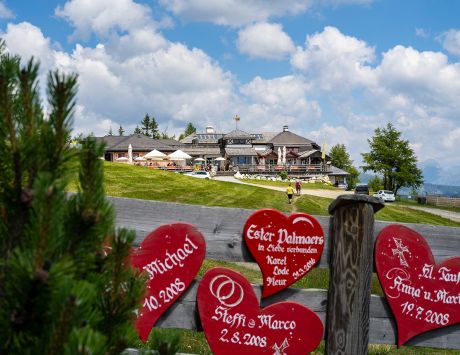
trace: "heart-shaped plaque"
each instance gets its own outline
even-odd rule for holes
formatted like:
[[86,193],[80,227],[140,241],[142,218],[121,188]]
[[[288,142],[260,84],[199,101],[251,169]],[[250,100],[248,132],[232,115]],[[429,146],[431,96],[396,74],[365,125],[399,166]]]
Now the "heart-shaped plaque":
[[149,277],[146,294],[141,307],[138,311],[138,317],[136,321],[136,329],[142,341],[146,341],[153,326],[158,319],[188,287],[198,272],[205,257],[206,249],[205,241],[202,235],[194,226],[184,223],[176,223],[161,226],[149,234],[131,256],[131,262],[134,267],[147,272]]
[[198,308],[202,325],[207,339],[213,354],[218,355],[251,354],[251,355],[262,354],[293,355],[311,353],[319,344],[323,334],[323,325],[319,317],[312,311],[306,307],[296,302],[280,302],[260,309],[259,301],[251,285],[244,276],[230,269],[218,267],[210,270],[203,277],[199,285],[197,293]]
[[402,225],[390,225],[382,230],[377,238],[375,248],[375,260],[378,276],[386,297],[396,321],[398,332],[398,347],[417,335],[430,330],[451,325],[460,322],[460,256],[447,259],[440,264],[436,264],[429,245],[420,234]]
[[248,219],[244,227],[243,233],[246,244],[249,250],[261,269],[263,276],[263,288],[262,297],[266,297],[276,293],[294,283],[311,270],[321,257],[324,246],[324,233],[318,221],[310,215],[303,213],[295,213],[287,217],[279,211],[272,209],[262,209],[253,213]]

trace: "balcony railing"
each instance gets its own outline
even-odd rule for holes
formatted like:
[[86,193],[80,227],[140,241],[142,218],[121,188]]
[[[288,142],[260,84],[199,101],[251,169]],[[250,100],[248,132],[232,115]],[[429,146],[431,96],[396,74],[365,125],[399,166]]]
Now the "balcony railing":
[[233,168],[236,169],[242,173],[248,172],[253,173],[278,173],[282,171],[285,171],[291,174],[310,174],[329,173],[332,171],[329,165],[318,164],[302,165],[292,165],[288,164],[284,165],[273,165],[267,164],[263,165],[251,164],[239,164]]

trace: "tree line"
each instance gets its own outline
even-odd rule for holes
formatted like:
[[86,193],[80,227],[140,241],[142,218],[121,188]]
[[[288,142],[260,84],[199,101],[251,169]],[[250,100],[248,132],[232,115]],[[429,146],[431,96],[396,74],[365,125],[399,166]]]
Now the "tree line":
[[[153,115],[151,117],[147,112],[144,117],[140,123],[140,128],[138,124],[134,130],[133,134],[142,134],[153,139],[176,139],[176,135],[168,135],[167,128],[162,132],[160,132],[158,123]],[[186,127],[185,131],[179,135],[178,141],[191,134],[196,133],[196,128],[190,121]],[[118,136],[124,136],[125,131],[120,124],[118,131]],[[114,135],[113,134],[112,128],[110,128],[108,134],[110,136]]]

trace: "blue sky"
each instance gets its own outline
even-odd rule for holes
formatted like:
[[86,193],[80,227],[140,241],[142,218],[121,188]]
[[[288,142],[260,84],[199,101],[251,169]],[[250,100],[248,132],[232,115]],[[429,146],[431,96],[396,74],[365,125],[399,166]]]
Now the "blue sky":
[[201,130],[209,123],[222,133],[235,127],[232,118],[236,113],[242,117],[239,127],[249,132],[279,131],[286,123],[292,131],[319,142],[326,138],[329,147],[344,142],[357,166],[362,162],[360,153],[368,150],[367,140],[376,128],[392,122],[411,143],[429,182],[460,185],[460,38],[460,1],[410,0],[251,0],[166,0],[146,1],[118,0],[22,1],[2,0],[0,4],[0,30],[9,50],[26,58],[33,55],[41,61],[43,78],[50,69],[79,73],[80,88],[75,118],[75,132],[106,134],[110,128],[115,132],[121,124],[129,134],[147,112],[155,116],[162,130],[179,135],[189,121]]

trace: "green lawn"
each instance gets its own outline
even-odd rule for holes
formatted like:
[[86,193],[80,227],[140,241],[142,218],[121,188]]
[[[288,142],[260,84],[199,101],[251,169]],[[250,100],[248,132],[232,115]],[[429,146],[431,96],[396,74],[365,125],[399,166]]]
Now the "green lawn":
[[[243,208],[251,209],[272,208],[286,212],[300,211],[314,215],[328,215],[327,209],[332,199],[306,195],[295,197],[293,205],[288,204],[285,193],[254,186],[218,181],[197,179],[179,174],[123,164],[105,162],[105,186],[107,194],[111,196],[174,202],[200,205]],[[388,221],[433,224],[433,225],[460,226],[459,223],[421,211],[387,204],[385,208],[376,215],[376,219]],[[74,182],[69,189],[75,190],[76,186]]]

